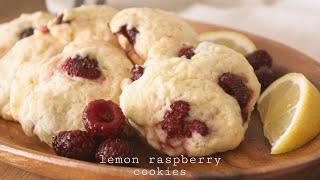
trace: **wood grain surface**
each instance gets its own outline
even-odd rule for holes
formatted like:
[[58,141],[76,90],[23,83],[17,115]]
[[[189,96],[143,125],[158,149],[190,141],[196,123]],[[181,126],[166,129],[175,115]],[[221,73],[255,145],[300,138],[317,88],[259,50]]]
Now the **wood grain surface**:
[[[138,140],[134,141],[136,151],[140,163],[134,167],[126,167],[110,166],[79,161],[56,156],[53,152],[46,144],[42,143],[35,137],[28,137],[24,135],[19,124],[12,122],[4,121],[0,121],[0,160],[10,165],[48,177],[63,179],[96,179],[117,178],[124,179],[137,177],[132,174],[135,169],[143,170],[140,168],[153,169],[159,167],[162,169],[183,169],[187,170],[187,175],[183,177],[202,178],[222,178],[249,179],[259,177],[267,178],[284,177],[296,177],[302,175],[306,175],[310,178],[315,175],[320,175],[319,169],[320,157],[320,136],[315,139],[301,148],[282,155],[270,155],[270,146],[267,140],[263,135],[262,125],[258,113],[254,111],[245,139],[238,148],[228,152],[215,154],[211,157],[222,157],[221,163],[217,166],[214,164],[179,164],[178,168],[171,165],[157,164],[148,164],[148,157],[165,157]],[[282,44],[260,37],[254,35],[248,34],[258,47],[265,49],[270,52],[274,59],[274,68],[279,76],[288,72],[300,72],[304,74],[319,87],[320,79],[320,65],[308,57]],[[189,22],[195,29],[200,32],[212,30],[225,29],[222,27],[194,22]],[[27,179],[31,177],[29,175],[23,176],[24,171],[17,178]],[[30,178],[42,178],[39,175]],[[144,178],[152,178],[149,176],[144,176]],[[3,168],[10,168],[7,165]],[[11,171],[18,171],[14,169]]]

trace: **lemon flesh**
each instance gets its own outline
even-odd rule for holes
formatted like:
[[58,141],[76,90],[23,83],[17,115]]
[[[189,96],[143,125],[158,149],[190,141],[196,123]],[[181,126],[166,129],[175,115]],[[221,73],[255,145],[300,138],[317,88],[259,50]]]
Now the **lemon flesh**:
[[228,47],[244,55],[248,54],[256,50],[256,46],[255,45],[246,35],[233,31],[211,31],[209,32],[205,32],[200,34],[199,37],[199,41],[203,42],[204,41],[208,41],[221,45]]
[[318,110],[320,106],[320,94],[316,87],[307,79],[302,74],[296,73],[290,73],[277,80],[273,83],[263,92],[258,101],[258,109],[264,127],[264,134],[272,145],[271,154],[279,154],[287,152],[297,148],[303,145],[315,137],[320,131],[320,111]]

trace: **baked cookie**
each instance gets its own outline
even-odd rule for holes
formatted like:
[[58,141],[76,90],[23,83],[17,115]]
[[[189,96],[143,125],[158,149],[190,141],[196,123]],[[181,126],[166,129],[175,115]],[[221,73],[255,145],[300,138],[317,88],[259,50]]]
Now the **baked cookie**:
[[46,25],[49,20],[54,18],[54,16],[50,14],[43,12],[34,12],[36,13],[28,14],[23,14],[19,17],[9,22],[0,25],[0,58],[5,55],[7,51],[9,51],[12,46],[18,41],[33,34],[34,33],[34,29],[36,29],[44,25]]
[[154,45],[149,52],[148,59],[143,66],[137,66],[132,70],[133,78],[131,85],[129,80],[123,84],[123,91],[120,97],[120,106],[134,128],[138,130],[151,146],[171,156],[175,156],[183,154],[190,156],[206,156],[218,152],[222,152],[236,148],[244,138],[250,117],[260,92],[260,85],[254,73],[253,69],[247,61],[244,56],[226,47],[207,42],[200,43],[196,48],[187,44],[168,39],[163,39]]
[[51,34],[62,41],[70,42],[79,39],[83,40],[90,39],[103,40],[114,44],[118,44],[116,39],[110,30],[108,25],[112,18],[117,12],[116,10],[108,6],[102,5],[86,5],[76,8],[66,9],[61,13],[53,20],[49,22],[48,27]]
[[195,31],[185,22],[174,14],[172,13],[157,9],[145,8],[129,8],[121,11],[115,15],[112,19],[110,23],[110,28],[112,32],[116,35],[120,44],[130,57],[134,64],[142,65],[148,57],[148,53],[149,49],[153,46],[155,42],[166,36],[171,37],[177,40],[190,42],[191,44],[196,45],[197,41],[197,35]]
[[[12,119],[11,113],[9,105],[11,85],[13,80],[16,75],[17,69],[23,64],[27,62],[35,62],[42,61],[58,54],[62,51],[65,44],[60,42],[55,38],[49,34],[41,34],[36,33],[35,35],[23,39],[17,42],[5,55],[0,62],[0,116],[5,119]],[[36,73],[35,69],[31,66],[29,72]],[[28,74],[21,74],[22,77]],[[21,91],[17,93],[22,93]]]
[[[119,103],[119,98],[121,91],[120,85],[122,80],[129,77],[132,64],[123,51],[111,44],[101,41],[91,40],[89,41],[75,41],[66,46],[62,53],[48,60],[21,66],[18,71],[11,89],[10,105],[14,119],[18,119],[21,124],[24,131],[28,135],[36,134],[40,139],[51,146],[52,136],[60,131],[73,130],[85,130],[82,119],[82,113],[86,105],[91,101],[97,99],[104,99],[111,100],[116,103]],[[30,71],[36,71],[38,75],[28,76],[33,73]],[[29,84],[30,80],[33,84]]]

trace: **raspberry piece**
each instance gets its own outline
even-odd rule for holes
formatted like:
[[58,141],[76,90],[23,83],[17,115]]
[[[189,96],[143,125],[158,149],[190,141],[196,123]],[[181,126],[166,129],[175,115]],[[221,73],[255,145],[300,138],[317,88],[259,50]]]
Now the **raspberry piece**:
[[168,135],[168,137],[172,137],[179,136],[181,133],[182,135],[182,122],[184,118],[188,116],[188,113],[190,109],[190,106],[187,102],[179,100],[180,101],[175,101],[170,107],[171,110],[169,110],[165,111],[164,119],[161,123],[161,125],[162,129],[166,131]]
[[262,66],[264,67],[261,67],[257,70],[255,70],[255,73],[261,85],[262,89],[263,90],[264,90],[275,80],[275,76],[273,70],[270,68],[266,66]]
[[116,34],[117,37],[121,35],[125,36],[131,45],[134,45],[136,41],[136,34],[137,34],[140,32],[134,27],[130,29],[128,29],[127,25],[123,25],[120,29]]
[[246,54],[246,58],[252,67],[256,70],[263,66],[271,67],[272,65],[272,58],[267,51],[263,50],[257,50],[253,52],[247,55]]
[[202,122],[198,120],[194,120],[191,122],[185,123],[183,127],[183,132],[184,136],[189,137],[191,137],[193,132],[196,132],[203,136],[207,135],[208,133],[208,129],[205,123]]
[[188,116],[188,112],[190,111],[190,107],[189,103],[181,100],[177,101],[174,102],[174,103],[170,105],[170,110],[168,110],[165,112],[164,119],[166,121],[181,121],[186,117]]
[[95,141],[94,140],[88,133],[88,132],[78,130],[74,130],[72,131],[63,131],[58,133],[57,135],[53,136],[53,140],[52,144],[53,148],[57,155],[75,159],[88,161],[92,161],[94,158],[96,147]]
[[96,59],[88,57],[82,57],[79,55],[74,56],[76,57],[70,57],[66,59],[64,63],[60,67],[62,71],[66,72],[68,75],[74,77],[72,76],[80,77],[88,79],[96,79],[100,77],[102,73],[101,72],[98,65],[98,61]]
[[45,33],[49,33],[50,31],[47,26],[48,25],[44,25],[39,27],[39,31],[40,31],[45,34]]
[[143,75],[144,69],[143,67],[139,66],[135,66],[131,69],[132,79],[134,81],[138,79]]
[[185,47],[180,50],[178,54],[178,57],[180,57],[184,56],[188,59],[190,59],[195,55],[194,48],[190,46],[191,47]]
[[168,110],[165,112],[164,119],[161,123],[161,128],[165,131],[167,132],[167,137],[170,138],[178,137],[181,138],[187,137],[191,137],[192,133],[192,132],[196,132],[204,136],[208,134],[208,129],[205,123],[202,122],[198,120],[193,120],[191,123],[183,120],[187,117],[190,110],[190,106],[187,102],[179,100],[180,101],[175,101],[170,107],[171,110]]
[[104,138],[107,138],[121,135],[123,132],[125,125],[125,117],[122,111],[118,105],[114,103],[110,100],[107,101],[102,99],[98,99],[100,100],[95,100],[90,102],[85,108],[83,114],[83,119],[84,125],[88,132],[92,135]]
[[63,14],[59,14],[56,19],[56,20],[55,24],[60,25],[58,24],[69,23],[69,21],[63,21],[64,14],[63,16]]
[[108,158],[113,158],[111,159],[120,158],[122,159],[122,163],[116,163],[118,164],[113,163],[113,164],[118,165],[123,165],[125,164],[123,161],[124,158],[132,158],[134,154],[134,150],[133,149],[130,145],[128,141],[123,140],[119,139],[107,139],[101,144],[100,145],[97,152],[95,156],[98,163],[103,163],[101,162],[108,164]]
[[28,37],[34,34],[34,28],[30,27],[31,28],[27,28],[22,31],[19,36],[21,40],[22,39]]
[[[241,109],[245,109],[249,101],[250,97],[250,92],[247,86],[243,82],[240,77],[234,74],[230,73],[223,73],[219,78],[218,83],[221,88],[228,94],[234,97],[237,101],[240,106]],[[247,119],[245,114],[243,112],[242,114],[243,116],[242,117],[244,121]]]

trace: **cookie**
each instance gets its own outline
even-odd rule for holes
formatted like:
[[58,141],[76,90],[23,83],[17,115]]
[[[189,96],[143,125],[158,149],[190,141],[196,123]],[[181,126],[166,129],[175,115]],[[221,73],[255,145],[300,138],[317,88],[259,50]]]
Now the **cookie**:
[[[12,120],[11,112],[9,104],[10,96],[11,85],[13,80],[16,75],[17,69],[23,64],[29,62],[38,62],[56,55],[60,53],[65,45],[65,44],[61,43],[55,38],[49,34],[37,34],[23,39],[17,42],[3,58],[0,62],[0,73],[1,71],[0,80],[0,116],[5,119]],[[36,73],[35,69],[31,66],[29,72]],[[23,76],[28,74],[20,74]]]
[[0,58],[5,55],[16,42],[20,40],[33,34],[35,29],[47,24],[48,21],[54,18],[54,16],[50,14],[43,12],[34,12],[36,13],[28,14],[23,14],[19,17],[9,22],[0,25]]
[[116,35],[120,44],[130,57],[134,64],[142,65],[148,57],[148,51],[154,44],[156,42],[162,38],[168,36],[180,41],[186,41],[192,43],[190,44],[196,45],[197,41],[197,33],[185,22],[174,14],[172,13],[157,9],[147,8],[129,8],[121,11],[114,16],[111,21],[110,24],[111,31]]
[[194,156],[204,156],[233,149],[239,145],[243,139],[250,120],[250,115],[252,111],[260,93],[260,85],[253,69],[247,61],[244,56],[226,47],[207,42],[200,43],[196,48],[187,43],[178,42],[171,39],[162,39],[151,48],[148,55],[149,58],[142,67],[136,66],[133,71],[133,80],[128,80],[123,85],[123,92],[120,97],[120,106],[134,128],[138,130],[152,147],[171,156],[183,155]]
[[[75,41],[66,46],[61,54],[47,60],[23,66],[19,68],[11,89],[10,106],[14,119],[18,119],[24,131],[28,135],[37,135],[40,140],[51,146],[52,136],[60,131],[75,130],[85,130],[82,119],[82,113],[86,105],[91,101],[97,99],[102,99],[111,100],[116,103],[119,103],[119,98],[121,91],[120,85],[122,80],[129,77],[132,66],[130,61],[122,50],[109,43],[103,41],[91,40],[87,41]],[[36,71],[38,75],[27,76],[32,72],[29,71]],[[33,84],[28,83],[32,80]]]
[[83,6],[76,8],[67,9],[58,15],[54,20],[50,21],[48,27],[51,34],[61,41],[70,42],[77,39],[86,40],[94,39],[99,40],[103,40],[112,43],[116,45],[117,41],[111,32],[108,25],[112,18],[117,12],[116,10],[108,6],[102,5],[83,5]]

